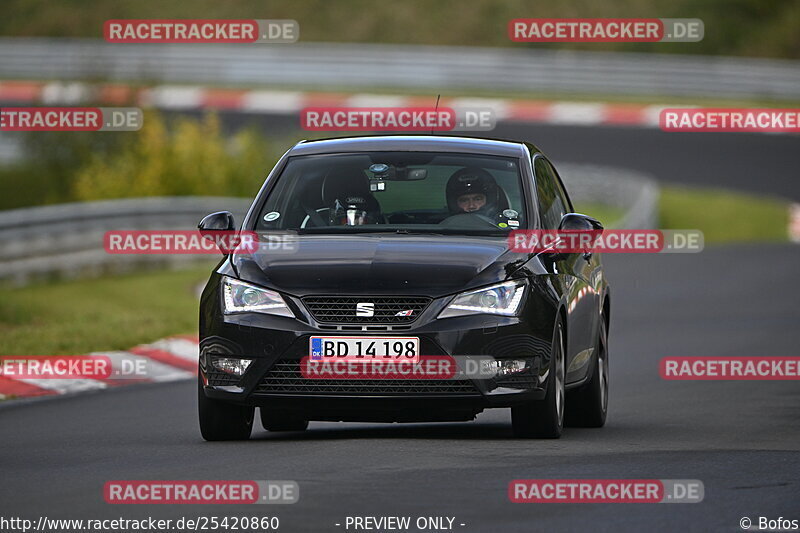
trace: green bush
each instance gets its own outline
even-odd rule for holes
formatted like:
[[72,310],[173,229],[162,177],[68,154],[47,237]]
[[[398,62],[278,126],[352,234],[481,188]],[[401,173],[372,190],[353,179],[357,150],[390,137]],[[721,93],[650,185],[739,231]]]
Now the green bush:
[[9,166],[0,167],[0,209],[10,209],[29,206],[60,203],[73,201],[72,190],[77,170],[88,163],[93,154],[114,152],[128,136],[137,133],[99,132],[27,132],[19,135],[25,155],[24,159]]
[[160,114],[154,112],[146,114],[143,127],[138,134],[115,150],[94,154],[86,164],[77,171],[71,194],[75,200],[91,200],[126,197],[192,195],[252,196],[276,158],[268,149],[268,143],[256,130],[242,130],[229,137],[222,132],[217,115],[210,114],[199,120],[180,116],[169,127]]
[[203,118],[180,117],[169,121],[156,112],[146,112],[144,126],[137,132],[36,132],[22,134],[26,157],[14,165],[0,168],[0,210],[40,205],[101,199],[161,195],[194,195],[251,196],[258,190],[266,174],[292,139],[265,138],[253,128],[230,133],[222,130],[216,115],[207,115]]

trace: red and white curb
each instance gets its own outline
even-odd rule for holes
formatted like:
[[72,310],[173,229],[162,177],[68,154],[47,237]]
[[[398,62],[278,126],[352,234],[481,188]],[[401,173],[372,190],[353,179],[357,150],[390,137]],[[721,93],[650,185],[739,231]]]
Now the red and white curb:
[[[434,107],[435,96],[405,96],[359,93],[355,94],[269,90],[250,90],[196,86],[163,85],[148,87],[138,87],[119,84],[91,84],[79,82],[0,81],[0,101],[4,102],[59,106],[71,106],[93,103],[108,105],[149,107],[167,110],[207,110],[235,111],[258,114],[297,114],[306,107]],[[647,127],[658,128],[660,110],[676,106],[594,102],[583,102],[480,98],[444,98],[438,105],[456,110],[481,108],[492,110],[497,121],[515,121],[546,124],[591,126],[604,125]]]
[[176,336],[157,341],[153,343],[137,346],[127,351],[93,352],[87,355],[108,357],[111,361],[112,373],[121,370],[122,361],[143,361],[146,369],[146,376],[134,379],[93,379],[83,378],[69,379],[13,378],[0,375],[0,399],[19,397],[33,397],[59,395],[104,389],[133,384],[175,381],[189,379],[196,375],[199,353],[198,338],[189,336]]

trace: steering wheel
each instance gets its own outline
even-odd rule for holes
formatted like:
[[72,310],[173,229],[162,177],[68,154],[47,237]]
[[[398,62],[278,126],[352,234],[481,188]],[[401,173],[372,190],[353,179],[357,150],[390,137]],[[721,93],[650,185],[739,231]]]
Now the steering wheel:
[[[306,228],[310,222],[314,227],[321,227],[328,226],[327,218],[328,214],[329,208],[326,207],[317,209],[312,212],[307,211],[307,213],[300,225],[300,228]],[[315,217],[318,220],[313,220],[312,217],[313,212],[316,212],[319,218]],[[324,217],[319,213],[325,213]],[[317,223],[321,220],[322,224]]]
[[[304,218],[300,225],[300,228],[307,228],[310,221],[316,227],[320,227],[331,226],[327,221],[327,217],[329,213],[330,208],[325,207],[314,210],[319,214],[324,212],[325,216],[320,215],[324,223],[323,226],[321,226],[314,224],[314,221],[311,216],[307,214]],[[378,220],[375,221],[376,224],[389,224],[388,220],[385,215],[381,213]]]

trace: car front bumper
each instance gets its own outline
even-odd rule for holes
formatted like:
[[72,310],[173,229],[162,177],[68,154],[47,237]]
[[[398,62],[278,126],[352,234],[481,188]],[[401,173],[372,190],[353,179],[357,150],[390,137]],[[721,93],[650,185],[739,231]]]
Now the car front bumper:
[[[446,303],[436,301],[409,327],[400,331],[332,331],[323,328],[306,314],[297,319],[254,313],[223,315],[219,310],[217,292],[212,289],[204,293],[202,309],[209,311],[201,316],[200,347],[200,371],[206,397],[239,404],[257,406],[307,420],[393,421],[468,420],[486,408],[508,407],[544,397],[548,377],[552,324],[544,311],[541,317],[512,317],[477,315],[457,317],[439,320],[435,318]],[[490,379],[417,379],[397,380],[355,379],[305,379],[299,371],[301,359],[309,355],[309,337],[314,336],[341,336],[419,337],[421,356],[490,356],[496,359],[526,359],[528,368],[521,373]],[[241,378],[220,372],[211,363],[211,357],[251,358],[252,362]],[[289,303],[299,317],[303,313],[298,300]]]

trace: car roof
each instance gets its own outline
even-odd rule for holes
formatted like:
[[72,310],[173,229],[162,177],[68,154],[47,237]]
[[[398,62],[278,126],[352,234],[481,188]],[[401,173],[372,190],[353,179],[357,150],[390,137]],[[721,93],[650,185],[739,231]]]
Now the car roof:
[[290,150],[289,156],[354,152],[395,151],[422,151],[468,153],[503,156],[520,157],[525,155],[525,146],[533,153],[539,151],[534,146],[528,143],[504,140],[455,136],[419,135],[380,135],[372,136],[347,137],[307,141],[301,141]]

